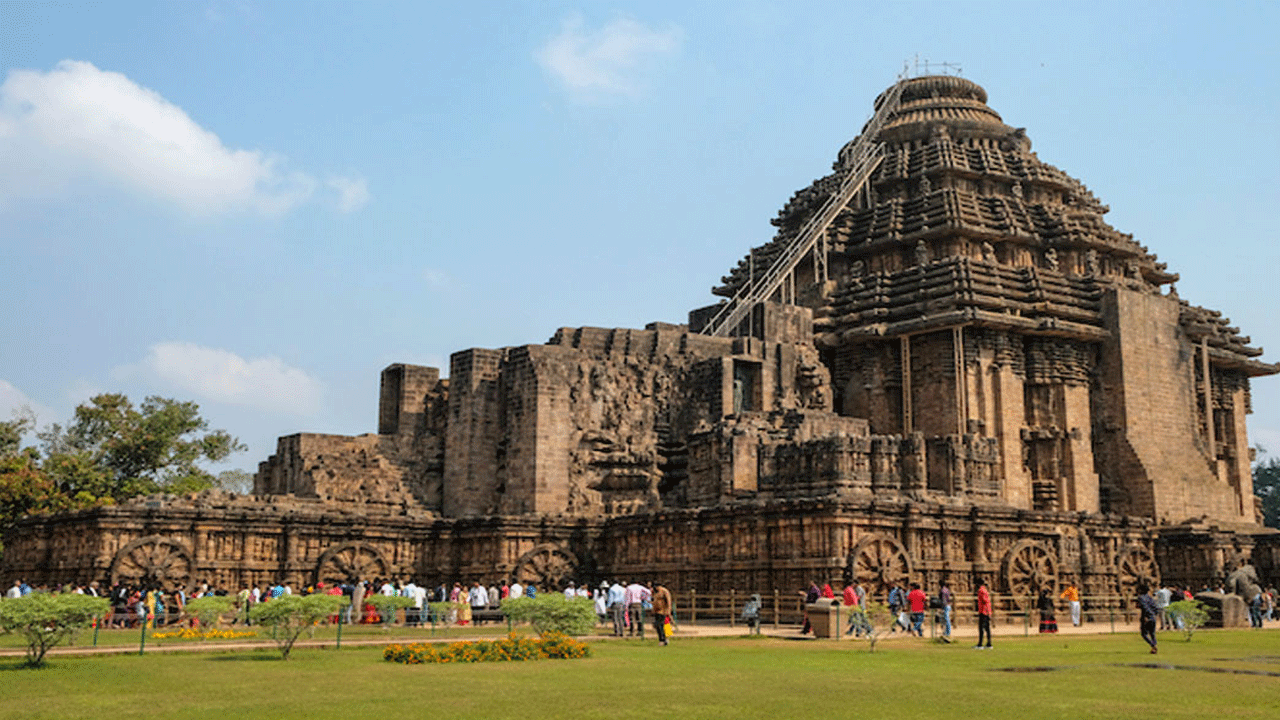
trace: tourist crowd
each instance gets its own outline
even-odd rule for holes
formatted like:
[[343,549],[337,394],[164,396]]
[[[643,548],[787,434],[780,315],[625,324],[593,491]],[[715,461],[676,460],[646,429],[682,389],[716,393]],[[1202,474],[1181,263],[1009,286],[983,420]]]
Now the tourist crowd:
[[[72,592],[107,598],[111,603],[111,612],[103,624],[108,627],[137,627],[142,621],[157,627],[196,620],[184,617],[185,606],[192,600],[207,596],[230,596],[234,613],[232,623],[249,624],[249,610],[256,604],[297,593],[304,595],[315,593],[346,596],[350,600],[340,617],[331,618],[336,622],[373,624],[399,618],[383,617],[389,606],[377,601],[378,595],[404,597],[403,620],[409,627],[435,622],[464,625],[502,619],[501,606],[506,600],[537,597],[540,591],[536,584],[504,580],[487,585],[481,582],[443,582],[433,585],[379,578],[335,583],[320,582],[295,589],[291,583],[285,581],[240,587],[236,592],[202,581],[189,588],[185,586],[166,587],[156,583],[118,583],[105,589],[96,580],[86,585],[39,586],[34,588],[22,580],[16,580],[3,597],[16,598],[35,592]],[[565,598],[591,601],[599,624],[612,623],[613,635],[644,636],[643,623],[649,618],[658,618],[655,626],[660,642],[664,643],[674,605],[670,591],[659,585],[602,581],[597,587],[569,582],[562,588],[548,591],[562,593]]]

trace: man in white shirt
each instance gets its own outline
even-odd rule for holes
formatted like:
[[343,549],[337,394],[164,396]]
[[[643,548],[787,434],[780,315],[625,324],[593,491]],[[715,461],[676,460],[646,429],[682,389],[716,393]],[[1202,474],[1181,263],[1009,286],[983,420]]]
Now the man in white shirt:
[[21,580],[15,580],[12,587],[6,592],[5,599],[17,599],[22,596],[21,587]]
[[422,606],[421,602],[418,597],[418,587],[411,579],[401,587],[400,596],[408,598],[414,601],[414,605],[406,610],[406,625],[411,626],[415,626],[419,623],[419,619]]
[[565,598],[571,600],[578,596],[573,582],[569,582],[563,592]]
[[616,581],[609,586],[606,600],[607,608],[611,615],[614,627],[614,635],[621,638],[624,633],[626,611],[627,607],[625,601],[625,587]]
[[468,592],[468,598],[472,611],[473,622],[477,625],[483,624],[483,620],[479,614],[479,611],[486,610],[488,603],[488,594],[486,588],[478,582],[474,582]]

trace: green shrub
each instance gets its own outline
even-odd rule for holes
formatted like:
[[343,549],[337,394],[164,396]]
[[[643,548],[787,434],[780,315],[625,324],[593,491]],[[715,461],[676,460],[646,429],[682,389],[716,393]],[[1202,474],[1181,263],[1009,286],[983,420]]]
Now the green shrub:
[[255,605],[250,612],[250,621],[256,624],[273,628],[273,634],[284,659],[288,659],[292,647],[302,632],[313,627],[349,604],[350,600],[342,595],[327,595],[313,594],[308,596],[284,595]]
[[397,611],[414,606],[415,602],[412,598],[379,594],[365,595],[362,602],[375,608],[385,624],[390,625],[395,621]]
[[1209,616],[1206,606],[1201,601],[1192,599],[1173,602],[1167,606],[1166,613],[1176,624],[1181,624],[1181,629],[1185,636],[1185,640],[1189,642],[1195,631],[1207,623]]
[[110,603],[107,599],[71,593],[59,594],[33,593],[20,598],[0,600],[0,629],[21,634],[27,642],[26,664],[35,668],[43,664],[46,653],[79,630],[88,627],[95,621],[105,616],[110,610]]
[[586,598],[567,599],[558,593],[532,598],[526,597],[504,600],[501,606],[502,612],[514,622],[530,623],[539,634],[560,633],[572,636],[580,636],[588,634],[594,629],[597,621],[593,602]]
[[203,627],[214,626],[220,619],[234,608],[235,598],[230,596],[207,595],[202,597],[193,599],[187,602],[183,610],[185,615],[196,618]]

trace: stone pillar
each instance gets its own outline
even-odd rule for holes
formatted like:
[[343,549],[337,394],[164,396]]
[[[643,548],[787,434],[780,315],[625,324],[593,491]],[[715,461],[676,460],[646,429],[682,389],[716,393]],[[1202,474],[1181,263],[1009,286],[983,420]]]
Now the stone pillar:
[[1067,436],[1064,440],[1063,487],[1060,494],[1061,510],[1099,513],[1099,479],[1094,470],[1094,461],[1092,447],[1089,389],[1085,386],[1064,385],[1061,389],[1064,420]]

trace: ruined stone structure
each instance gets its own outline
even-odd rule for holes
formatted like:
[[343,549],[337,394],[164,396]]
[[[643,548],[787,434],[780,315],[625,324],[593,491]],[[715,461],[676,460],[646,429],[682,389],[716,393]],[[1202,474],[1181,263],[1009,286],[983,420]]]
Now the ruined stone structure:
[[7,570],[40,579],[116,578],[206,579],[228,587],[252,582],[408,575],[431,581],[512,576],[541,584],[624,576],[702,590],[798,588],[815,578],[836,583],[853,575],[877,588],[908,577],[968,592],[979,575],[1017,597],[1075,578],[1090,595],[1129,594],[1136,583],[1161,577],[1189,585],[1221,577],[1250,554],[1265,580],[1280,581],[1280,544],[1256,520],[1245,426],[1250,378],[1278,372],[1222,316],[1179,299],[1173,274],[1143,246],[1103,221],[1107,209],[1078,181],[1037,158],[1024,131],[1005,125],[979,86],[959,77],[905,79],[885,93],[864,133],[840,151],[831,173],[795,194],[775,219],[775,239],[751,251],[714,289],[724,302],[691,312],[688,325],[652,324],[645,329],[562,328],[546,344],[462,351],[452,356],[447,380],[434,368],[394,364],[382,373],[377,433],[355,437],[303,434],[281,438],[275,455],[260,465],[253,497],[148,498],[120,506],[27,521],[6,542]]

